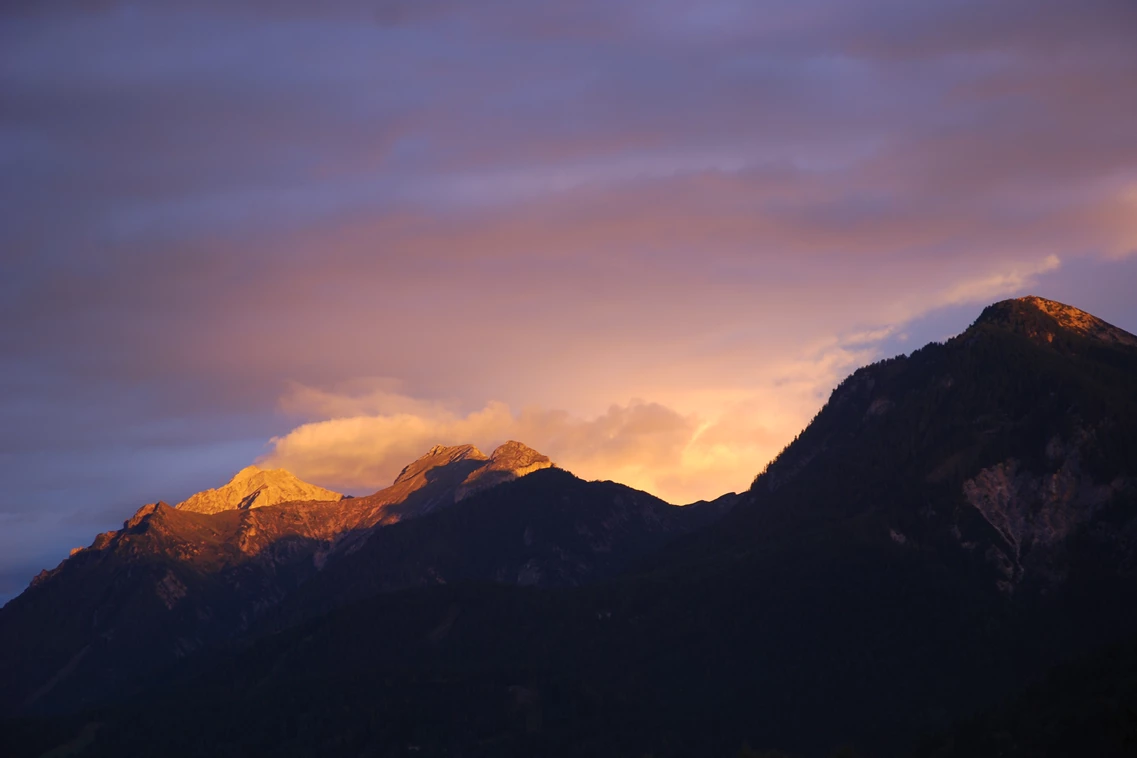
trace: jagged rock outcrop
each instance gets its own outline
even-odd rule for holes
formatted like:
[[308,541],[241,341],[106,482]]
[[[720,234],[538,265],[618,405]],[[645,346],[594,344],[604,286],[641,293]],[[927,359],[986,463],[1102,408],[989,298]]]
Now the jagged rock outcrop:
[[383,511],[384,524],[421,516],[459,501],[477,492],[554,465],[548,457],[519,442],[509,441],[496,448],[488,457],[472,444],[453,446],[436,446],[401,471],[392,486],[367,497],[358,499],[353,507]]
[[262,469],[254,464],[241,470],[223,487],[199,492],[176,506],[180,510],[203,513],[214,513],[227,510],[244,510],[300,501],[338,501],[344,498],[342,494],[305,482],[284,469]]
[[1080,528],[1090,523],[1114,498],[1134,486],[1130,477],[1117,477],[1109,482],[1098,481],[1081,465],[1081,447],[1087,443],[1083,440],[1064,443],[1059,437],[1053,437],[1045,449],[1050,470],[1040,474],[1028,470],[1019,460],[1012,458],[983,469],[962,484],[965,501],[978,511],[1001,539],[993,541],[985,552],[985,559],[1003,574],[995,583],[1001,590],[1009,593],[1031,572],[1041,581],[1062,582],[1067,573],[1063,548],[1065,540]]
[[456,491],[456,498],[461,500],[483,490],[518,478],[542,469],[553,467],[553,462],[546,456],[521,443],[514,441],[508,441],[494,450],[485,465],[473,471]]

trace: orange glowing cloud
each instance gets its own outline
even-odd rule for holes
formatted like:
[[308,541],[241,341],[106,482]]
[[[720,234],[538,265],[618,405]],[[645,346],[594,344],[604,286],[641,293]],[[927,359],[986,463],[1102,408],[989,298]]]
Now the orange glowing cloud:
[[[746,361],[747,374],[738,377],[727,371],[716,377],[674,366],[665,383],[642,374],[634,383],[653,392],[654,399],[609,404],[597,413],[580,409],[596,403],[580,401],[590,393],[560,391],[564,400],[578,400],[574,412],[531,403],[516,409],[497,399],[463,411],[463,403],[411,396],[403,382],[388,378],[362,378],[336,383],[330,390],[294,382],[278,403],[282,413],[307,420],[285,434],[273,438],[261,464],[286,468],[304,479],[335,488],[364,492],[388,486],[402,467],[435,444],[473,443],[488,450],[508,439],[518,439],[552,457],[561,466],[587,479],[613,479],[651,492],[673,502],[690,502],[744,489],[756,473],[794,437],[821,406],[830,389],[855,368],[881,356],[882,342],[896,337],[905,324],[936,309],[964,304],[980,304],[1022,291],[1062,265],[1053,254],[1039,260],[989,270],[876,305],[888,324],[835,337],[791,332],[803,344],[772,359]],[[729,350],[710,360],[711,367],[730,365]]]
[[669,404],[639,400],[611,405],[595,415],[529,406],[516,411],[496,400],[469,412],[456,411],[452,404],[409,397],[401,392],[401,383],[388,379],[357,380],[326,390],[294,384],[281,400],[280,409],[289,414],[313,419],[270,441],[271,449],[261,463],[290,470],[302,478],[355,491],[375,490],[388,485],[403,466],[435,444],[473,443],[488,450],[506,439],[519,439],[552,457],[559,465],[587,479],[611,479],[644,489],[674,502],[690,502],[744,489],[759,469],[805,424],[832,385],[848,370],[871,357],[866,345],[880,334],[857,334],[844,344],[824,343],[799,360],[771,364],[746,387],[723,384],[686,391],[663,391]]
[[[764,437],[742,421],[707,425],[694,415],[685,415],[657,403],[633,401],[624,405],[614,405],[598,417],[584,418],[563,411],[527,408],[515,414],[505,403],[493,402],[464,416],[437,407],[421,409],[420,413],[399,413],[344,417],[304,424],[272,442],[272,449],[262,462],[293,471],[306,480],[339,482],[344,488],[363,491],[387,487],[404,464],[416,458],[432,445],[471,442],[487,450],[508,439],[519,439],[549,455],[559,465],[587,479],[615,479],[682,503],[715,494],[727,482],[743,487],[769,449],[755,448],[754,440]],[[728,451],[727,459],[716,457],[716,450]]]

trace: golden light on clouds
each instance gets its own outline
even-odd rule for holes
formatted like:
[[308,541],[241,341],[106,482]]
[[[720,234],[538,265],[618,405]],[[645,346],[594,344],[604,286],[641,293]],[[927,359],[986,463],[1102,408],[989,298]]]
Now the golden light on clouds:
[[684,503],[745,489],[756,474],[800,431],[823,404],[830,390],[853,369],[882,357],[882,342],[898,335],[908,322],[943,307],[985,303],[1017,293],[1062,265],[1056,254],[1002,265],[879,304],[877,312],[891,316],[892,323],[835,336],[819,334],[796,348],[764,361],[751,361],[747,375],[711,379],[705,373],[684,381],[679,366],[671,377],[642,377],[637,383],[653,389],[651,397],[610,403],[603,411],[590,413],[538,404],[515,407],[496,398],[470,410],[455,402],[416,397],[400,381],[390,378],[356,378],[327,389],[293,383],[278,403],[282,413],[305,420],[286,434],[273,438],[261,464],[285,468],[308,481],[348,491],[369,492],[389,485],[402,467],[436,444],[472,443],[487,450],[514,438],[550,456],[559,465],[586,479],[612,479],[655,494],[671,502]]
[[402,467],[436,444],[473,443],[487,450],[508,439],[517,439],[550,456],[559,465],[586,479],[612,479],[653,493],[672,502],[683,503],[745,489],[757,472],[800,430],[817,409],[830,388],[852,368],[872,358],[861,333],[842,343],[829,342],[798,359],[770,365],[746,387],[728,386],[666,391],[662,402],[638,399],[611,404],[604,412],[592,415],[534,406],[517,409],[496,400],[464,413],[443,402],[414,398],[399,391],[399,383],[390,379],[356,380],[331,391],[294,384],[281,400],[282,411],[313,419],[270,441],[271,449],[260,463],[287,469],[306,480],[356,491],[374,490],[389,485]]
[[478,410],[462,415],[437,406],[420,412],[348,416],[303,424],[282,437],[274,438],[264,464],[285,468],[306,480],[339,482],[343,488],[367,491],[388,486],[404,465],[422,454],[433,445],[472,442],[486,451],[508,439],[518,439],[548,455],[559,465],[586,479],[614,479],[679,503],[722,494],[723,487],[744,488],[763,459],[777,451],[775,436],[757,426],[759,419],[702,420],[697,414],[685,414],[658,403],[633,400],[594,417],[581,417],[562,410],[527,408],[516,412],[497,400]]

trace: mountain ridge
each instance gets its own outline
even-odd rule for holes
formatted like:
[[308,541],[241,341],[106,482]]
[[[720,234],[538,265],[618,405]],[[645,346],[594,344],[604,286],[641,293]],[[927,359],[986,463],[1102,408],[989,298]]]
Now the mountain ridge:
[[[565,587],[612,574],[672,537],[719,516],[731,504],[725,500],[690,510],[617,484],[584,482],[553,466],[547,456],[512,440],[486,456],[471,445],[437,446],[407,466],[392,485],[369,496],[331,501],[312,500],[203,512],[156,503],[141,506],[117,531],[103,533],[52,570],[42,572],[27,589],[0,610],[0,677],[10,684],[0,695],[0,711],[64,709],[128,694],[146,678],[188,655],[250,631],[273,609],[327,571],[337,577],[308,594],[311,599],[296,606],[296,617],[311,615],[307,607],[334,607],[366,594],[447,581],[491,581]],[[501,490],[540,474],[550,475],[543,483],[507,494]],[[386,528],[395,528],[423,550],[409,555],[400,536],[384,537]],[[238,480],[257,479],[261,470],[250,466]],[[352,567],[370,566],[375,580],[371,582]],[[36,637],[29,629],[67,630]],[[3,650],[23,650],[24,656],[3,656]],[[340,581],[359,587],[339,588]],[[535,499],[549,507],[532,507]]]

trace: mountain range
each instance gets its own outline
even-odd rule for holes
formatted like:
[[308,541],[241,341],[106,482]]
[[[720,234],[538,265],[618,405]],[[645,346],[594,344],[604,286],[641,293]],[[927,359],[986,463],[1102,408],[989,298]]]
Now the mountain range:
[[[306,617],[376,592],[438,583],[478,580],[542,586],[572,586],[614,574],[638,557],[723,512],[734,497],[683,509],[618,484],[582,481],[556,468],[546,456],[511,440],[487,456],[472,445],[436,446],[403,469],[391,486],[366,497],[350,498],[310,485],[283,470],[242,469],[227,485],[195,495],[174,507],[161,502],[141,507],[118,531],[99,534],[91,546],[76,551],[54,570],[41,572],[27,591],[0,610],[0,646],[22,653],[0,660],[0,676],[6,683],[0,702],[5,710],[35,712],[88,705],[130,693],[149,676],[197,650],[243,634],[264,618]],[[535,472],[532,482],[485,497],[493,488]],[[456,502],[480,499],[485,504],[454,510]],[[277,503],[289,493],[305,499]],[[439,518],[415,523],[436,511]]]
[[[36,580],[0,612],[0,702],[12,755],[38,755],[63,744],[80,755],[736,755],[754,746],[822,756],[846,743],[866,755],[1059,755],[1079,738],[1077,723],[1049,721],[1064,737],[1049,742],[1023,730],[1022,712],[1060,702],[1062,690],[1047,681],[1104,682],[1102,657],[1137,638],[1137,337],[1070,306],[1031,296],[990,305],[962,335],[859,370],[840,384],[807,428],[740,494],[680,507],[616,483],[582,481],[521,443],[507,442],[487,457],[471,445],[433,448],[374,496],[347,499],[281,471],[243,470],[228,484],[177,505],[152,504]],[[1107,712],[1116,716],[1092,742],[1096,755],[1128,754],[1126,713],[1137,713],[1136,666],[1118,666]]]

